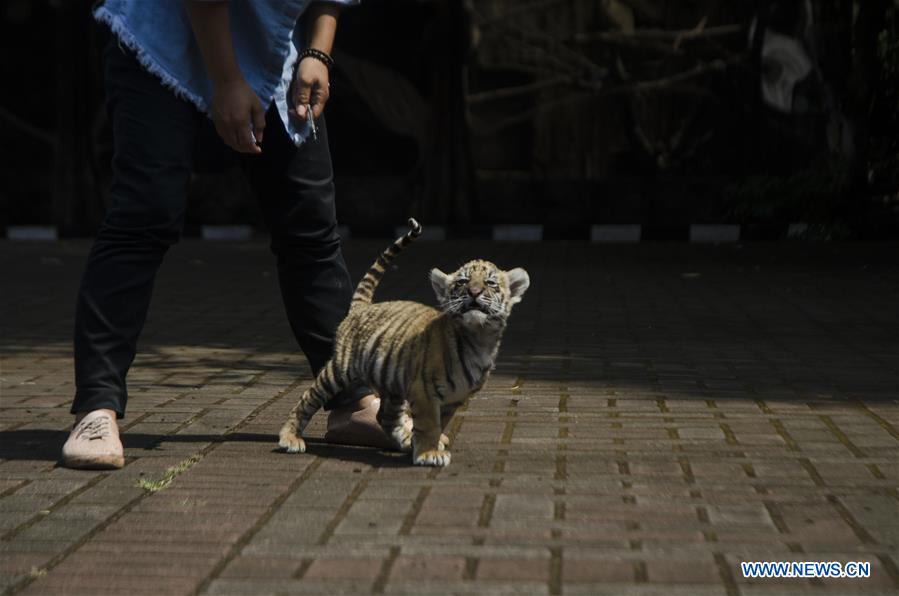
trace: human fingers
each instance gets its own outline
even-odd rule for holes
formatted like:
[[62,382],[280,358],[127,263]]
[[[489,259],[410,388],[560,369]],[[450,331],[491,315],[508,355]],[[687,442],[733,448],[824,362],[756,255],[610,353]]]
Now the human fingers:
[[232,132],[236,150],[243,153],[257,154],[262,152],[257,144],[248,118],[241,123],[235,123]]
[[258,145],[262,143],[264,130],[266,125],[265,116],[265,112],[260,102],[253,103],[252,112],[253,134],[255,142]]
[[227,146],[236,151],[240,151],[236,136],[235,135],[233,130],[228,123],[226,123],[223,117],[216,115],[213,119],[214,125],[217,133],[222,140]]
[[309,77],[302,76],[299,69],[295,83],[294,100],[295,110],[299,118],[305,120],[307,116],[306,111],[306,106],[311,102],[312,89],[314,81]]
[[311,105],[314,117],[319,118],[322,114],[329,97],[329,88],[326,84],[317,86],[313,92],[312,96]]

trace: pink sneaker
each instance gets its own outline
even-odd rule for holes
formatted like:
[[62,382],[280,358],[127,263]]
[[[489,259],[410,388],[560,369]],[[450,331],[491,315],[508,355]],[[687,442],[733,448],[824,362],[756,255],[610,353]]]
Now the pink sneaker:
[[114,414],[106,410],[96,410],[86,415],[74,425],[69,437],[62,449],[62,463],[65,467],[81,469],[115,469],[122,468],[124,464],[123,448]]

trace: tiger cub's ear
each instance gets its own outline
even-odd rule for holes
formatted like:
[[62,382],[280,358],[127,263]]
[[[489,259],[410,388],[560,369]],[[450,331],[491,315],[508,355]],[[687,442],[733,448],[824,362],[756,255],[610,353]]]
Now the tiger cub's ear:
[[528,289],[530,282],[528,273],[523,268],[516,268],[505,272],[510,290],[511,303],[516,304],[520,302],[524,293]]
[[437,298],[441,303],[444,301],[448,282],[449,280],[449,276],[436,268],[432,268],[429,275],[432,286]]

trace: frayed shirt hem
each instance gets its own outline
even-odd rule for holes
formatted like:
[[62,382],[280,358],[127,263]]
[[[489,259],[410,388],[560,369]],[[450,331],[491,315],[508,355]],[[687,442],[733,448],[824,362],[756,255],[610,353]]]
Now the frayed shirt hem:
[[148,52],[144,50],[119,16],[111,13],[105,7],[101,6],[94,11],[95,19],[107,25],[120,42],[135,54],[140,64],[150,73],[159,78],[164,86],[172,91],[178,97],[191,103],[205,114],[210,115],[210,108],[202,97],[183,87],[174,76],[167,72]]

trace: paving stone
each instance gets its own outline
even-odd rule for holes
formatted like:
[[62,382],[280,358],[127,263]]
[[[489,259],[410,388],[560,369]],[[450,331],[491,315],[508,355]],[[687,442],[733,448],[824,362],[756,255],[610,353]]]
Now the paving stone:
[[260,557],[248,555],[241,555],[230,562],[220,576],[224,578],[250,578],[269,579],[290,578],[299,570],[303,560],[298,557],[283,556],[279,557],[274,556]]
[[397,581],[387,585],[384,593],[413,595],[417,594],[430,595],[450,594],[471,595],[509,596],[519,594],[534,594],[539,596],[550,593],[545,585],[532,582],[502,582],[498,581],[484,582],[478,582],[464,581],[460,582],[444,581],[417,581],[413,582]]
[[476,576],[478,580],[500,580],[509,581],[516,580],[523,581],[544,582],[549,579],[549,561],[545,559],[505,558],[482,558],[479,562]]
[[392,568],[391,579],[405,580],[461,580],[466,567],[466,558],[459,556],[427,555],[402,555],[397,558]]
[[371,583],[367,580],[337,579],[320,580],[272,579],[220,578],[211,583],[206,593],[211,594],[221,594],[244,595],[251,594],[261,596],[271,594],[336,594],[334,595],[370,593]]
[[321,558],[314,560],[302,578],[309,580],[367,580],[372,583],[378,575],[384,563],[381,558],[360,558],[343,557],[339,558]]

